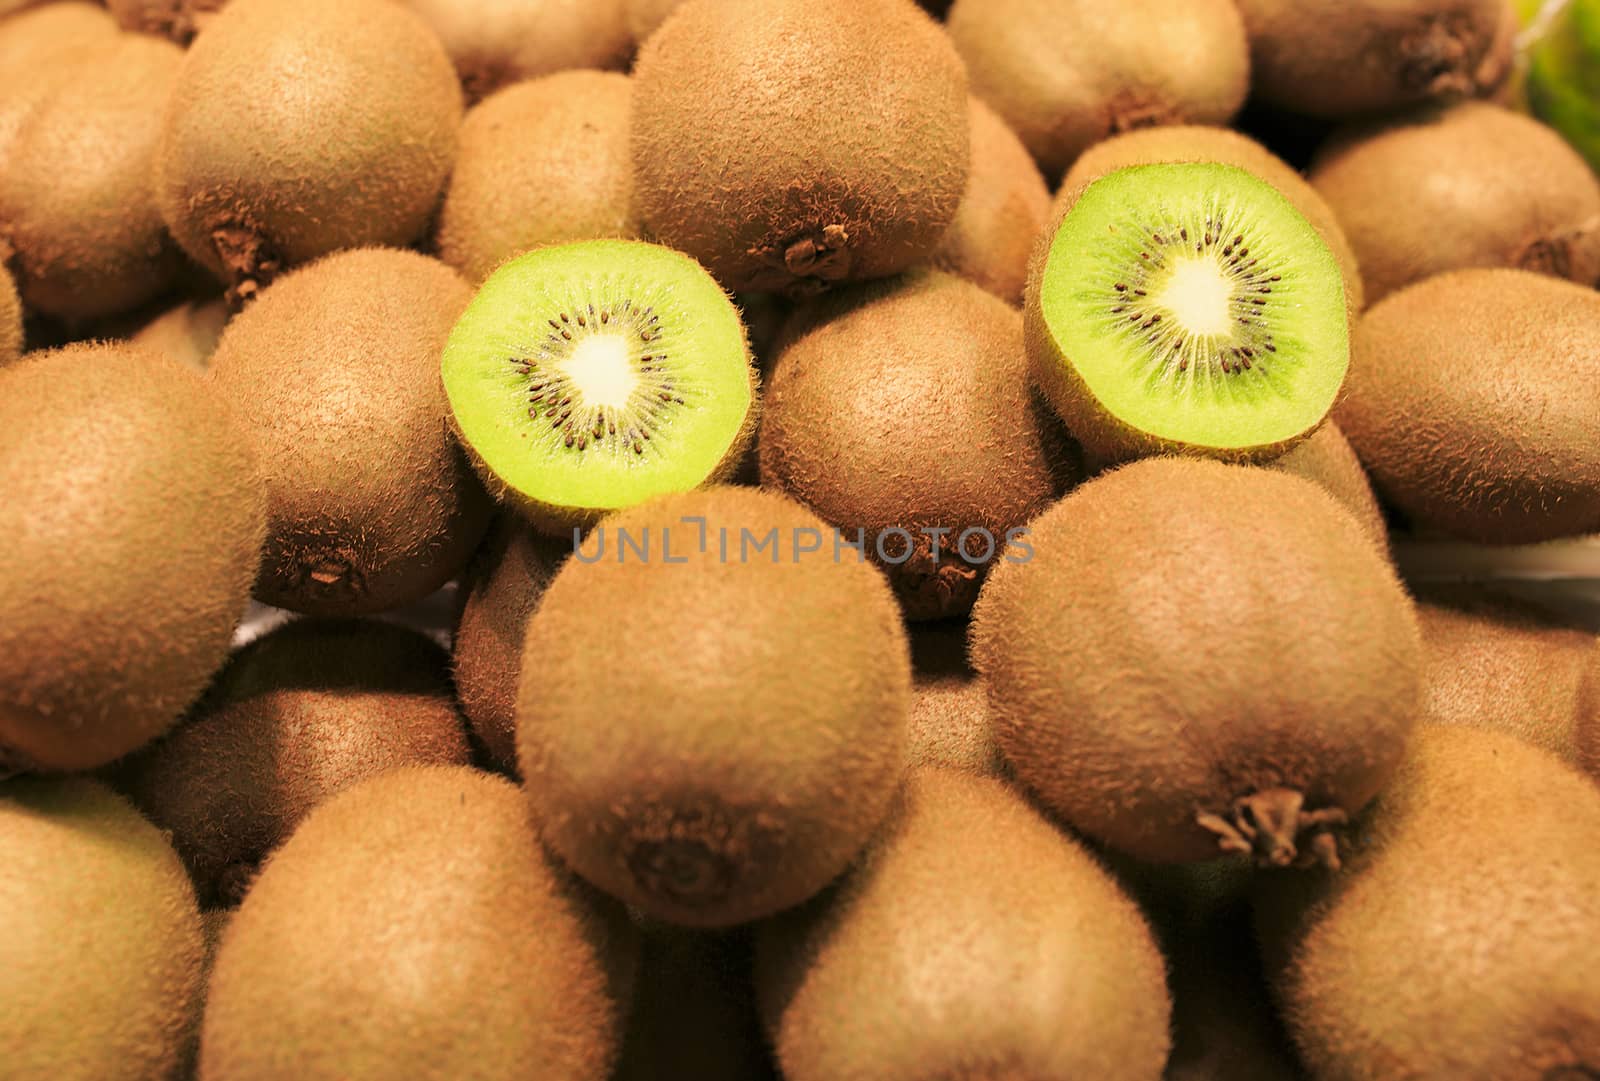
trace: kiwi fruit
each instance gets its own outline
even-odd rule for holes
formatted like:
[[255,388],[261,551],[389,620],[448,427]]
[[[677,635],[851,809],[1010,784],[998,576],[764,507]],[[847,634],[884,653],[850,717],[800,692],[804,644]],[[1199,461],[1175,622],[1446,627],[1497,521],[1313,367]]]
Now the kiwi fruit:
[[626,67],[634,44],[624,15],[625,0],[401,0],[427,22],[438,35],[455,66],[468,99],[475,102],[511,84],[568,69],[621,69]]
[[1341,387],[1349,362],[1349,329],[1341,269],[1327,245],[1301,212],[1267,182],[1236,166],[1206,162],[1131,165],[1093,180],[1041,239],[1027,285],[1024,318],[1028,353],[1039,385],[1086,452],[1110,462],[1168,451],[1250,461],[1271,460],[1309,436],[1326,417]]
[[163,118],[155,171],[160,211],[182,249],[223,281],[239,306],[282,269],[343,249],[372,245],[405,246],[426,232],[454,162],[463,105],[460,87],[439,39],[418,16],[390,0],[232,0],[187,51]]
[[104,765],[163,733],[198,696],[224,660],[257,571],[265,526],[265,500],[255,455],[227,404],[200,376],[163,357],[125,344],[88,343],[28,356],[0,371],[0,430],[8,434],[0,453],[0,536],[0,580],[13,586],[0,593],[0,775],[21,770],[85,770]]
[[517,770],[515,726],[516,702],[527,622],[570,547],[560,541],[543,537],[512,515],[502,515],[468,568],[463,583],[464,600],[453,634],[453,674],[459,702],[473,732],[497,769],[512,775]]
[[505,88],[469,111],[462,125],[460,152],[438,220],[434,242],[440,258],[474,282],[480,282],[508,258],[542,245],[607,237],[637,237],[639,226],[633,204],[633,180],[628,138],[631,80],[624,74],[593,71],[568,71]]
[[226,302],[221,297],[204,300],[187,300],[169,308],[147,322],[129,337],[134,344],[159,351],[182,364],[197,371],[206,371],[230,316]]
[[1137,5],[1109,5],[1093,0],[957,0],[948,14],[949,33],[966,64],[974,93],[987,102],[1018,134],[1048,178],[1058,179],[1088,147],[1122,131],[1163,124],[1226,124],[1245,102],[1249,79],[1249,55],[1244,26],[1233,0],[1145,0]]
[[960,58],[939,26],[905,0],[689,0],[643,45],[636,64],[631,135],[636,197],[649,236],[695,257],[729,290],[813,294],[841,281],[889,276],[927,259],[938,247],[966,191],[969,166],[967,83]]
[[21,355],[24,339],[22,306],[12,278],[4,266],[0,264],[0,367],[10,364]]
[[1600,426],[1600,405],[1592,391],[1600,372],[1600,293],[1566,280],[1514,269],[1468,269],[1431,277],[1386,298],[1367,312],[1354,334],[1350,377],[1334,416],[1384,497],[1417,526],[1484,543],[1529,543],[1600,530],[1600,449],[1592,435]]
[[22,123],[48,91],[71,80],[75,58],[114,45],[120,38],[116,25],[103,6],[72,0],[45,4],[0,18],[0,163],[10,158],[10,147]]
[[889,825],[838,887],[807,907],[757,928],[757,984],[761,1005],[786,1081],[921,1081],[925,1079],[1102,1078],[1117,1081],[1159,1081],[1168,1050],[1169,1001],[1161,958],[1149,926],[1133,901],[1086,848],[1058,831],[999,781],[926,767],[910,773]]
[[910,620],[963,616],[970,609],[987,568],[1004,550],[1010,531],[1020,528],[1078,479],[1069,442],[1044,405],[1031,395],[1021,316],[1015,309],[971,282],[936,271],[834,293],[808,305],[785,330],[785,342],[767,382],[759,440],[762,485],[785,491],[852,538],[860,537],[868,555],[884,569]]
[[912,701],[909,715],[907,761],[910,766],[935,766],[964,771],[983,776],[1003,776],[1008,773],[995,736],[984,683],[972,669],[967,653],[967,623],[949,620],[918,625],[908,630],[913,668]]
[[1367,476],[1353,448],[1334,422],[1328,420],[1312,436],[1270,464],[1275,468],[1320,484],[1351,512],[1381,549],[1387,553],[1389,546],[1387,524]]
[[754,434],[758,411],[756,377],[738,310],[718,283],[691,258],[667,248],[634,240],[595,240],[539,248],[505,263],[485,281],[443,347],[442,374],[455,429],[494,497],[515,507],[539,528],[558,535],[660,493],[687,490],[732,474]]
[[635,42],[641,45],[685,0],[624,0],[623,6],[626,25]]
[[[843,870],[886,816],[904,765],[910,674],[906,640],[894,598],[880,574],[862,560],[834,552],[834,538],[822,520],[780,494],[742,488],[715,487],[656,499],[605,518],[557,573],[528,624],[516,720],[519,760],[527,794],[546,841],[575,871],[651,918],[684,926],[717,927],[759,919],[811,897]],[[634,648],[596,639],[596,613],[623,612]]]
[[106,6],[119,25],[126,30],[167,37],[181,45],[188,45],[203,27],[227,4],[229,0],[106,0]]
[[1600,783],[1600,648],[1592,648],[1588,654],[1582,679],[1579,686],[1574,735],[1577,764],[1588,772],[1596,781]]
[[452,326],[471,298],[471,288],[450,267],[415,252],[373,248],[339,252],[284,276],[227,325],[210,363],[209,378],[241,415],[262,461],[270,505],[269,535],[256,597],[266,603],[314,615],[349,616],[379,612],[423,598],[462,570],[487,528],[492,506],[450,435],[448,405],[438,374],[438,358]]
[[4,1072],[7,1081],[148,1081],[178,1076],[201,1002],[202,930],[194,893],[171,844],[124,800],[99,783],[83,778],[38,778],[9,781],[0,788],[0,918],[9,932],[0,938],[0,969],[6,976],[0,996],[0,1046],[6,1047]]
[[1275,991],[1298,1049],[1313,1077],[1396,1081],[1426,1078],[1493,1078],[1497,1081],[1579,1081],[1600,1075],[1600,865],[1592,840],[1600,833],[1600,789],[1546,752],[1506,734],[1458,726],[1421,725],[1393,782],[1363,821],[1342,875],[1268,876],[1257,893],[1257,924]]
[[1499,33],[1505,0],[1236,0],[1250,37],[1251,93],[1265,102],[1292,112],[1320,117],[1343,117],[1393,111],[1415,105],[1463,98],[1479,93],[1478,75]]
[[251,642],[235,654],[180,728],[119,765],[115,783],[154,822],[169,833],[206,905],[237,905],[261,862],[315,806],[357,781],[406,764],[466,764],[470,752],[452,694],[448,654],[429,638],[413,630],[380,622],[296,620]]
[[19,293],[30,310],[63,319],[92,319],[128,311],[154,298],[174,281],[180,264],[179,252],[168,236],[158,207],[151,175],[157,151],[162,113],[175,83],[183,53],[172,43],[138,35],[122,35],[117,41],[73,61],[70,78],[58,79],[38,96],[8,142],[0,167],[0,250],[15,277]]
[[1365,306],[1363,277],[1357,259],[1333,210],[1298,171],[1255,139],[1228,128],[1197,125],[1168,125],[1123,132],[1089,148],[1075,162],[1062,181],[1054,203],[1055,214],[1065,213],[1076,201],[1084,188],[1094,180],[1129,166],[1181,162],[1211,162],[1241,167],[1275,188],[1312,224],[1338,262],[1343,276],[1347,307],[1353,320]]
[[1348,511],[1318,484],[1281,472],[1186,458],[1153,458],[1117,469],[1086,483],[1031,524],[1025,541],[996,565],[975,608],[971,636],[974,665],[985,679],[999,743],[1020,780],[1076,829],[1137,859],[1178,863],[1241,852],[1269,866],[1338,864],[1336,829],[1380,791],[1404,749],[1421,694],[1421,648],[1414,606],[1390,565]]
[[505,780],[460,766],[396,769],[347,790],[317,808],[268,863],[223,937],[209,989],[200,1053],[200,1081],[282,1081],[372,1081],[402,1077],[419,1081],[549,1079],[606,1081],[621,1039],[621,1003],[630,988],[638,943],[623,914],[568,879],[541,851],[521,793]]
[[1030,257],[1036,241],[1051,217],[1051,195],[1042,175],[1018,137],[992,109],[974,96],[968,99],[971,152],[968,186],[952,223],[930,261],[931,266],[964,277],[1014,305],[1021,305]]

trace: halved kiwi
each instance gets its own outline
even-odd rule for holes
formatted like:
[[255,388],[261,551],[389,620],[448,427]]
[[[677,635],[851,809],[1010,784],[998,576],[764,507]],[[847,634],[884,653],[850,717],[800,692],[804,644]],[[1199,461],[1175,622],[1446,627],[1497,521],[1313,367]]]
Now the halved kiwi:
[[494,495],[517,506],[537,525],[553,532],[591,523],[609,511],[631,506],[655,495],[692,489],[734,470],[753,433],[757,407],[756,378],[738,309],[714,279],[692,258],[663,247],[636,241],[588,241],[539,249],[508,262],[488,278],[449,337],[442,359],[442,374],[459,435]]
[[1159,452],[1191,453],[1240,460],[1268,460],[1313,433],[1325,418],[1341,387],[1349,361],[1349,328],[1340,266],[1311,223],[1277,190],[1241,168],[1213,163],[1149,164],[1118,170],[1091,183],[1041,243],[1026,292],[1027,345],[1038,381],[1068,426],[1091,454],[1114,461]]

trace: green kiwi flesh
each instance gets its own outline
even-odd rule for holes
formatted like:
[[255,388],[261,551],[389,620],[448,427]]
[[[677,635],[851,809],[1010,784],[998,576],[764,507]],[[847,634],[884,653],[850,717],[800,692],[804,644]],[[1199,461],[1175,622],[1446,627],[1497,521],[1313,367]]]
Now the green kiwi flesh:
[[1167,1056],[1170,1005],[1161,954],[1139,908],[1087,848],[1056,828],[1000,781],[927,767],[910,773],[889,823],[837,889],[756,929],[758,998],[786,1081],[1018,1081],[1051,1078],[1107,1078],[1158,1081]]
[[82,778],[35,778],[0,784],[0,922],[9,930],[0,943],[0,968],[6,975],[0,995],[0,1045],[6,1048],[3,1072],[8,1081],[148,1081],[181,1076],[201,1001],[202,928],[195,896],[180,862],[162,833],[104,785]]
[[1339,265],[1307,219],[1274,188],[1241,168],[1209,162],[1131,166],[1094,180],[1042,241],[1028,286],[1025,313],[1028,349],[1038,381],[1074,436],[1096,455],[1114,460],[1170,451],[1252,460],[1270,459],[1311,434],[1326,416],[1342,385],[1349,359],[1347,308]]
[[189,870],[204,905],[233,906],[241,900],[260,863],[317,804],[366,778],[403,765],[466,764],[470,752],[453,699],[446,651],[418,631],[380,622],[295,620],[237,651],[181,727],[117,766],[115,782],[153,822],[168,832]]
[[268,863],[223,936],[209,987],[199,1066],[199,1081],[348,1081],[560,1078],[564,1081],[606,1081],[621,1042],[621,1003],[630,990],[638,942],[621,911],[594,898],[565,875],[541,849],[521,793],[510,782],[463,767],[434,766],[397,769],[349,789],[318,807]]
[[690,257],[663,247],[636,241],[598,240],[540,248],[509,261],[488,278],[453,329],[443,350],[442,375],[456,429],[493,495],[521,509],[535,524],[557,534],[658,494],[687,490],[732,473],[753,435],[757,411],[756,379],[738,309],[716,281]]
[[[847,553],[836,559],[827,526],[816,516],[782,495],[745,488],[715,487],[661,498],[603,519],[557,573],[527,626],[516,724],[524,787],[548,845],[582,876],[654,919],[690,926],[717,927],[755,920],[808,898],[841,872],[884,818],[903,770],[911,674],[899,609],[880,573]],[[625,612],[628,632],[649,649],[613,648],[596,636],[596,613]]]
[[163,733],[196,698],[224,661],[259,565],[265,522],[265,502],[256,457],[226,403],[200,376],[160,356],[123,344],[78,344],[55,352],[31,354],[0,371],[0,430],[8,433],[0,457],[0,528],[9,539],[0,548],[0,580],[18,586],[0,592],[0,774],[26,768],[84,770],[108,763]]
[[1414,608],[1393,569],[1348,511],[1317,484],[1278,471],[1173,457],[1142,460],[1089,481],[1029,525],[1029,558],[996,565],[974,611],[971,655],[988,688],[999,743],[1018,778],[1073,827],[1129,855],[1154,862],[1185,862],[1238,852],[1272,866],[1339,863],[1337,829],[1380,791],[1403,751],[1421,694],[1421,650]]

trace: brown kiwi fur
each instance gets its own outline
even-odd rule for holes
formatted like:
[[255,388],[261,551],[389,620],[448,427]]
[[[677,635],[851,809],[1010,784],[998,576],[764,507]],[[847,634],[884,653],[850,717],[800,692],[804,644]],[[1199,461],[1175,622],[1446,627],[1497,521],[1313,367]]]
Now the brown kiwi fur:
[[6,989],[0,993],[0,1045],[6,1049],[3,1072],[8,1081],[148,1081],[179,1076],[199,1013],[202,985],[202,929],[194,894],[180,862],[164,836],[125,801],[100,784],[81,778],[18,780],[0,786],[0,922],[9,929],[3,950]]
[[488,526],[491,504],[450,434],[448,405],[439,372],[439,356],[449,332],[471,297],[470,287],[451,268],[421,254],[385,249],[360,249],[335,254],[283,277],[227,326],[210,364],[210,378],[241,415],[261,457],[270,500],[271,528],[256,596],[265,603],[317,615],[348,616],[378,612],[420,599],[454,577],[464,566]]
[[1470,267],[1515,267],[1569,279],[1592,287],[1600,278],[1600,182],[1584,160],[1558,133],[1528,116],[1485,102],[1469,102],[1445,110],[1430,110],[1374,125],[1345,130],[1320,152],[1310,174],[1311,183],[1337,215],[1360,260],[1372,302],[1427,276]]
[[988,687],[999,741],[1018,778],[1075,828],[1136,858],[1158,862],[1188,862],[1241,851],[1268,865],[1337,863],[1337,827],[1379,792],[1403,751],[1421,693],[1421,651],[1414,609],[1388,560],[1371,544],[1358,522],[1318,484],[1277,471],[1183,458],[1154,458],[1120,468],[1085,484],[1029,525],[1027,558],[997,564],[974,612],[971,653]]
[[1600,446],[1592,436],[1600,427],[1600,402],[1592,392],[1600,373],[1600,293],[1572,282],[1522,270],[1470,269],[1432,277],[1390,296],[1369,310],[1353,333],[1350,370],[1334,415],[1383,497],[1418,526],[1485,543],[1529,543],[1600,530]]
[[121,27],[126,30],[167,37],[181,45],[187,45],[226,4],[229,0],[106,0],[106,6]]
[[1574,736],[1577,763],[1600,783],[1600,647],[1589,650],[1579,690]]
[[971,666],[967,654],[967,625],[963,620],[919,624],[909,630],[913,667],[912,704],[908,722],[907,762],[912,766],[939,766],[985,776],[1009,776],[994,733],[985,687]]
[[1021,305],[1034,243],[1051,217],[1051,195],[1042,175],[1018,137],[993,110],[976,97],[969,98],[971,153],[968,186],[951,226],[931,260],[931,265],[972,281],[1014,305]]
[[967,86],[960,58],[935,22],[903,0],[690,0],[646,42],[637,61],[631,138],[639,211],[648,231],[663,243],[691,254],[730,290],[813,293],[841,281],[889,276],[931,256],[954,217],[967,185],[969,162]]
[[469,101],[479,101],[505,86],[569,69],[625,69],[634,44],[624,15],[625,0],[401,0],[434,28],[454,63]]
[[[735,487],[716,487],[657,499],[605,518],[557,573],[528,624],[517,711],[518,759],[545,841],[580,874],[656,920],[712,928],[761,918],[812,896],[845,868],[884,818],[903,769],[911,668],[899,611],[883,577],[865,562],[834,554],[828,527],[816,516],[780,494]],[[623,610],[645,650],[595,648],[594,613]],[[624,535],[638,542],[653,535],[650,558],[621,554]],[[745,536],[771,542],[761,553],[745,543]]]
[[261,863],[315,806],[363,779],[402,765],[465,764],[470,756],[462,722],[452,699],[448,654],[428,637],[407,628],[376,622],[297,620],[252,642],[233,657],[181,727],[119,766],[115,783],[158,825],[169,832],[206,905],[237,905]]
[[910,620],[963,616],[970,609],[986,571],[1001,557],[1010,531],[1021,527],[1079,479],[1070,439],[1030,388],[1021,313],[971,282],[939,272],[924,272],[827,296],[797,312],[766,386],[759,438],[762,483],[787,492],[853,539],[861,529],[867,554],[885,570]]
[[605,1081],[616,1057],[638,947],[623,913],[573,882],[542,852],[520,791],[506,780],[461,767],[408,767],[368,780],[319,806],[266,866],[223,937],[209,989],[199,1069],[200,1081],[347,1081],[560,1078],[564,1081]]
[[162,352],[172,359],[197,371],[206,371],[230,316],[226,302],[220,298],[205,300],[189,300],[169,308],[145,324],[130,337],[134,344]]
[[1082,0],[957,0],[948,15],[949,32],[968,67],[973,91],[1011,125],[1050,180],[1058,179],[1087,148],[1117,133],[1160,124],[1226,124],[1242,106],[1248,89],[1249,61],[1244,25],[1232,0],[1148,0],[1136,6]]
[[675,10],[683,4],[684,0],[624,0],[624,14],[629,31],[636,43],[641,44],[660,27]]
[[44,4],[0,19],[0,162],[10,157],[10,145],[21,125],[40,99],[57,86],[70,80],[74,57],[95,52],[118,41],[117,26],[100,5],[75,1]]
[[1507,734],[1456,726],[1421,725],[1391,786],[1365,817],[1341,875],[1267,876],[1256,900],[1257,921],[1274,987],[1300,1053],[1313,1076],[1395,1081],[1423,1078],[1492,1078],[1496,1081],[1579,1081],[1600,1072],[1600,860],[1592,840],[1600,834],[1600,790],[1558,759]]
[[154,298],[175,280],[181,260],[158,211],[152,175],[163,112],[176,80],[183,53],[171,43],[140,35],[122,35],[107,46],[76,56],[70,78],[58,79],[38,97],[13,134],[0,161],[0,253],[8,261],[22,299],[30,310],[65,319],[92,319],[128,311]]
[[343,249],[372,245],[404,246],[423,234],[434,214],[456,155],[462,104],[460,87],[439,39],[420,18],[392,0],[232,0],[188,51],[163,120],[156,174],[160,211],[183,250],[229,285],[232,302],[241,303],[282,269]]
[[628,137],[631,81],[625,74],[571,70],[503,89],[469,111],[461,130],[461,149],[439,217],[435,241],[440,258],[475,283],[482,280],[505,260],[540,245],[609,237],[638,238],[640,231],[633,199],[633,179]]
[[79,344],[51,353],[31,354],[0,372],[0,430],[8,433],[0,458],[0,532],[0,580],[18,585],[0,592],[0,768],[89,769],[105,764],[162,734],[195,699],[223,662],[256,574],[264,530],[265,500],[255,456],[226,403],[197,375],[158,355],[122,344]]
[[571,552],[570,542],[546,538],[513,515],[503,515],[495,525],[469,567],[463,583],[464,600],[453,636],[453,672],[459,701],[473,732],[498,770],[515,775],[517,768],[515,721],[516,701],[527,623],[560,563]]
[[1167,1056],[1169,1004],[1158,947],[1140,910],[1088,850],[1057,830],[998,781],[928,767],[910,774],[888,826],[836,890],[757,929],[757,981],[761,1007],[787,1081],[890,1081],[1097,1078],[1109,1081],[1157,1081]]
[[1237,0],[1251,40],[1252,94],[1277,107],[1312,116],[1341,117],[1393,111],[1417,104],[1472,96],[1481,90],[1476,80],[1500,30],[1505,0]]
[[0,264],[0,368],[9,365],[20,357],[24,343],[23,310],[13,280],[4,266]]
[[1365,306],[1363,275],[1355,255],[1334,212],[1312,186],[1297,171],[1254,139],[1229,129],[1194,125],[1176,125],[1142,129],[1117,135],[1088,149],[1074,164],[1061,183],[1054,206],[1055,217],[1063,216],[1076,202],[1084,188],[1102,176],[1133,165],[1186,162],[1213,162],[1241,167],[1275,188],[1311,223],[1338,261],[1344,278],[1347,305],[1353,320]]
[[1312,436],[1272,463],[1270,467],[1317,482],[1349,510],[1384,552],[1389,550],[1387,525],[1369,480],[1354,450],[1334,422],[1326,421]]

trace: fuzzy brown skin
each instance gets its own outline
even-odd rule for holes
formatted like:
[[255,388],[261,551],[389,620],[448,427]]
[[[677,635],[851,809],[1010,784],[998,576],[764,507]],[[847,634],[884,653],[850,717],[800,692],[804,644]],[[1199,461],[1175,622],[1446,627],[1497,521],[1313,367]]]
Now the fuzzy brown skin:
[[969,99],[971,158],[968,186],[953,222],[930,262],[933,267],[964,277],[1014,305],[1021,305],[1031,256],[1036,240],[1051,217],[1051,194],[1040,171],[1018,137],[994,111],[974,96]]
[[1107,4],[1090,0],[957,0],[948,15],[949,33],[967,65],[973,91],[1011,125],[1051,181],[1059,178],[1088,147],[1122,131],[1162,124],[1226,124],[1243,104],[1248,87],[1249,63],[1245,30],[1233,0],[1147,0],[1137,5]]
[[642,218],[652,236],[699,259],[728,289],[814,293],[842,281],[889,276],[927,258],[938,246],[965,192],[969,163],[967,85],[960,58],[935,23],[904,0],[690,0],[645,44],[636,63],[632,140],[636,190]]
[[1387,525],[1369,480],[1353,448],[1335,423],[1327,421],[1312,436],[1272,463],[1272,467],[1320,484],[1351,512],[1383,552],[1390,551]]
[[497,768],[512,775],[517,771],[515,720],[517,694],[527,623],[559,565],[571,551],[571,542],[542,537],[511,514],[500,519],[475,557],[463,584],[465,599],[453,636],[453,672],[459,703],[472,728]]
[[[881,574],[846,553],[835,560],[831,534],[820,519],[781,495],[742,488],[721,487],[657,499],[607,518],[557,574],[528,625],[517,713],[519,762],[545,841],[583,876],[653,918],[690,926],[725,926],[760,918],[808,898],[844,869],[886,815],[903,768],[910,689],[909,659],[898,608]],[[624,612],[628,636],[649,648],[595,648],[595,612]],[[618,555],[624,533],[639,544],[648,528],[653,538],[650,559]],[[760,539],[777,530],[776,546],[759,553],[743,544],[741,529]],[[705,549],[699,548],[700,529],[683,516],[705,517]],[[663,529],[670,529],[670,555],[663,550]],[[820,536],[819,551],[800,552]],[[720,554],[725,529],[729,555]]]
[[7,974],[0,996],[0,1046],[5,1048],[4,1074],[8,1081],[167,1081],[179,1075],[199,1012],[202,992],[202,929],[193,889],[167,839],[120,797],[86,778],[19,780],[0,787],[0,921],[11,931],[0,939],[0,970]]
[[21,303],[11,276],[0,263],[0,368],[17,360],[21,354],[24,340]]
[[374,1081],[402,1077],[417,1081],[519,1081],[530,1078],[604,1081],[615,1059],[636,941],[620,911],[598,905],[542,853],[518,789],[505,780],[460,767],[415,767],[390,772],[347,791],[317,809],[270,861],[223,937],[209,989],[199,1069],[200,1081]]
[[474,282],[480,282],[506,259],[541,245],[608,237],[638,238],[640,229],[633,198],[633,178],[628,136],[631,80],[623,74],[573,70],[506,88],[472,109],[462,125],[460,154],[441,210],[434,242],[440,258]]
[[1257,921],[1279,1001],[1303,1058],[1314,1077],[1338,1081],[1420,1081],[1424,1079],[1491,1078],[1497,1081],[1581,1081],[1600,1072],[1600,865],[1592,841],[1600,832],[1600,790],[1559,760],[1504,733],[1423,724],[1392,784],[1366,817],[1343,874],[1268,877],[1257,903]]
[[1061,1078],[1158,1081],[1167,1055],[1169,1005],[1161,957],[1141,912],[1085,847],[1059,832],[998,781],[935,769],[913,771],[889,825],[837,890],[758,929],[757,977],[761,1006],[787,1081],[1014,1081]]
[[1592,436],[1600,425],[1600,404],[1591,391],[1600,375],[1600,293],[1568,281],[1518,270],[1474,269],[1435,276],[1391,296],[1368,311],[1353,335],[1350,373],[1334,416],[1372,476],[1376,489],[1418,526],[1485,543],[1529,543],[1600,530],[1600,447]]
[[437,37],[421,19],[391,0],[232,0],[188,51],[163,120],[156,174],[160,211],[183,250],[229,285],[233,302],[242,303],[281,270],[338,250],[369,245],[405,246],[426,231],[455,158],[463,103],[454,70]]
[[470,751],[451,692],[448,654],[424,634],[390,624],[300,620],[256,640],[234,656],[180,728],[118,767],[116,783],[154,823],[168,831],[194,880],[203,905],[237,905],[261,863],[314,807],[359,781],[400,766],[467,764]]
[[1353,321],[1365,307],[1363,275],[1353,249],[1331,207],[1297,171],[1253,138],[1226,128],[1195,125],[1172,125],[1136,130],[1117,135],[1086,150],[1063,179],[1054,202],[1054,214],[1062,216],[1075,204],[1083,189],[1098,178],[1128,166],[1180,162],[1212,162],[1239,166],[1271,185],[1304,215],[1334,254],[1343,274],[1348,308]]
[[0,430],[8,433],[0,458],[0,535],[0,581],[23,584],[0,595],[0,774],[27,767],[83,771],[105,764],[163,733],[196,698],[224,660],[258,568],[265,524],[265,498],[255,455],[227,405],[199,376],[158,355],[120,344],[79,344],[51,353],[34,353],[0,372]]
[[971,667],[967,655],[967,624],[961,620],[918,625],[909,631],[913,665],[912,705],[908,722],[907,762],[912,766],[939,766],[984,776],[1005,776],[1009,774],[993,730],[993,723],[984,684]]
[[181,261],[158,210],[152,177],[162,118],[184,54],[173,44],[140,35],[124,35],[112,44],[77,57],[69,78],[57,80],[39,96],[10,139],[0,163],[0,254],[6,255],[24,302],[31,310],[64,319],[94,319],[128,311],[154,298],[174,281]]
[[11,146],[25,120],[43,99],[58,87],[70,82],[80,57],[113,50],[120,37],[116,24],[101,6],[84,2],[55,2],[5,17],[0,23],[0,163],[11,158]]
[[1441,111],[1428,111],[1376,126],[1346,130],[1320,153],[1309,180],[1337,215],[1359,258],[1372,302],[1434,274],[1472,267],[1516,267],[1592,285],[1600,278],[1600,180],[1558,133],[1529,117],[1490,103],[1472,102]]
[[1589,773],[1591,777],[1600,783],[1600,648],[1593,648],[1588,653],[1578,695],[1574,737],[1577,764]]
[[469,101],[476,102],[506,86],[568,69],[624,69],[634,44],[624,16],[624,0],[400,0],[429,23],[443,43],[458,72]]
[[672,13],[682,6],[684,0],[623,0],[625,20],[630,33],[636,43],[641,44],[660,27]]
[[106,6],[122,29],[167,37],[181,45],[188,45],[194,38],[228,2],[228,0],[106,0]]
[[[763,486],[784,490],[853,538],[864,529],[867,552],[886,572],[909,620],[964,616],[975,600],[984,575],[1005,545],[1007,533],[1039,513],[1080,477],[1067,438],[1044,404],[1031,394],[1019,312],[971,282],[934,271],[832,295],[801,310],[785,332],[786,342],[767,382],[759,440]],[[926,529],[949,529],[939,541],[926,537]],[[961,551],[959,538],[969,529],[975,532]]]
[[148,322],[130,338],[134,344],[159,351],[191,369],[202,372],[207,369],[229,318],[228,307],[222,299],[186,301],[164,312]]
[[1253,93],[1266,102],[1291,112],[1334,118],[1395,110],[1432,101],[1459,99],[1479,92],[1477,77],[1499,31],[1505,0],[1236,0],[1249,33]]
[[1073,826],[1136,858],[1160,862],[1198,860],[1240,850],[1213,815],[1238,825],[1243,800],[1253,800],[1260,832],[1244,850],[1265,864],[1335,862],[1337,817],[1353,815],[1380,790],[1403,750],[1419,702],[1421,657],[1415,611],[1387,559],[1376,550],[1354,518],[1317,484],[1287,474],[1193,459],[1159,458],[1128,465],[1087,483],[1030,525],[1031,555],[998,563],[974,612],[971,653],[986,680],[1000,744],[1018,777]]
[[471,297],[470,287],[452,269],[417,253],[364,248],[334,255],[283,277],[227,326],[209,367],[210,378],[241,415],[261,458],[270,500],[271,526],[256,596],[265,603],[317,615],[348,616],[378,612],[423,598],[460,572],[487,528],[491,505],[450,435],[450,412],[439,373],[439,356],[449,332]]

